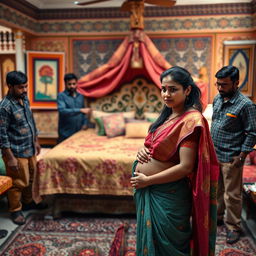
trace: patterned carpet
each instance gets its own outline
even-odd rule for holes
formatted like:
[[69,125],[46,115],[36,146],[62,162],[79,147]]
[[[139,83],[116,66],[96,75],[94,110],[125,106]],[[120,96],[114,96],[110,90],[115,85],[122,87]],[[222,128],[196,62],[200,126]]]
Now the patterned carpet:
[[[0,255],[5,256],[12,256],[16,255],[21,256],[102,256],[108,256],[109,251],[115,235],[116,230],[124,223],[128,223],[128,229],[126,235],[125,252],[121,255],[130,256],[134,256],[136,228],[136,222],[134,218],[94,217],[64,217],[58,220],[45,220],[39,215],[34,214],[30,216],[27,222],[24,226],[18,227],[17,229],[0,249]],[[244,237],[237,243],[232,246],[226,244],[225,239],[225,229],[222,227],[218,229],[218,235],[216,253],[217,256],[256,256],[256,247],[252,240],[248,237]]]

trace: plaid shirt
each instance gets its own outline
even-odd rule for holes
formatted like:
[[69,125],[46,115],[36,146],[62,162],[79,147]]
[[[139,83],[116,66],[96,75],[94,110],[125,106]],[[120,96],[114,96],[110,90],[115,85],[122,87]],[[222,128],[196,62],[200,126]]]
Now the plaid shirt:
[[213,112],[211,129],[211,133],[217,155],[219,162],[232,162],[232,157],[237,156],[242,152],[251,152],[256,142],[256,107],[254,103],[249,99],[238,91],[237,91],[233,97],[229,100],[225,102],[222,97],[218,94],[215,98],[213,104]]
[[0,103],[0,148],[10,148],[15,157],[26,158],[33,156],[35,153],[35,139],[37,132],[35,124],[32,113],[30,109],[29,103],[27,98],[23,99],[23,106],[19,102],[9,95],[7,95]]

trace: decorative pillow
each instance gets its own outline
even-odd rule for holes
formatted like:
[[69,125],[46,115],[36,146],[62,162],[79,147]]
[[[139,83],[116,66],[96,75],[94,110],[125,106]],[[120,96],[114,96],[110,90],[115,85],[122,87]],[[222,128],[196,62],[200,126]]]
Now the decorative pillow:
[[125,137],[128,138],[145,138],[147,136],[149,127],[150,127],[151,123],[149,122],[136,122],[134,123],[126,123],[125,126],[125,133],[126,131]]
[[103,117],[111,115],[118,113],[118,114],[122,114],[124,117],[125,118],[135,118],[135,113],[134,111],[124,112],[106,112],[95,110],[93,110],[92,115],[91,115],[96,125],[96,132],[99,136],[103,136],[106,135],[106,130],[105,132],[104,124],[102,118]]
[[144,115],[145,119],[149,119],[147,118],[154,119],[152,118],[157,119],[158,118],[160,114],[156,112],[144,112]]
[[102,136],[106,135],[106,134],[103,121],[102,118],[98,117],[97,117],[95,118],[94,118],[96,125],[96,129],[97,135]]
[[102,117],[104,125],[105,130],[107,137],[111,138],[114,137],[122,135],[126,134],[125,133],[125,122],[124,117],[122,113],[111,114],[113,115],[104,116]]
[[135,123],[148,122],[146,119],[141,119],[129,118],[125,118],[125,122],[128,123]]

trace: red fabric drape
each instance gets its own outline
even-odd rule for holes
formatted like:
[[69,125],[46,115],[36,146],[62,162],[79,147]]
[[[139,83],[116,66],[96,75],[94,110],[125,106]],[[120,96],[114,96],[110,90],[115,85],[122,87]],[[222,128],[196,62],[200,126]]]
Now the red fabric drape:
[[94,97],[98,98],[108,94],[119,85],[119,83],[123,76],[124,76],[129,64],[131,56],[132,50],[132,44],[128,40],[128,36],[119,47],[111,58],[108,63],[98,68],[81,78],[78,82],[78,91],[82,94],[88,97]]
[[[105,64],[84,76],[78,81],[78,91],[85,96],[98,98],[107,95],[116,88],[124,81],[131,81],[137,75],[144,76],[152,80],[159,88],[161,85],[159,79],[160,74],[165,70],[171,66],[163,57],[154,45],[148,36],[143,31],[139,30],[140,31],[131,31],[130,35],[126,37],[122,43],[106,65]],[[140,57],[142,58],[144,67],[140,69],[134,69],[130,66],[133,50],[133,46],[134,42],[139,42],[139,47]]]
[[[108,62],[95,70],[84,76],[78,81],[78,91],[87,97],[91,97],[98,98],[107,95],[123,83],[132,81],[137,76],[143,76],[147,78],[160,88],[161,84],[159,78],[161,73],[165,70],[171,67],[171,64],[167,62],[155,46],[149,37],[148,37],[143,30],[132,30],[129,36],[126,37]],[[131,62],[135,43],[139,43],[139,53],[143,63],[143,68],[135,69],[130,66]],[[203,105],[206,106],[208,102],[207,89],[207,84],[200,82],[198,85],[202,92],[202,97]]]

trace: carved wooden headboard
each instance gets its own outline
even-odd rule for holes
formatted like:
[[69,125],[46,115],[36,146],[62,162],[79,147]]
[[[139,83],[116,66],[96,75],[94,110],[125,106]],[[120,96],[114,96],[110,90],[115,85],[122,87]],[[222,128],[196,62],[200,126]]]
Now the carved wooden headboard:
[[112,92],[111,94],[98,99],[93,99],[90,103],[91,108],[95,110],[107,112],[122,112],[135,111],[136,115],[136,118],[140,119],[144,119],[144,112],[160,112],[163,106],[163,103],[161,99],[160,89],[155,85],[149,82],[144,78],[135,78],[132,82],[124,84],[116,91]]

